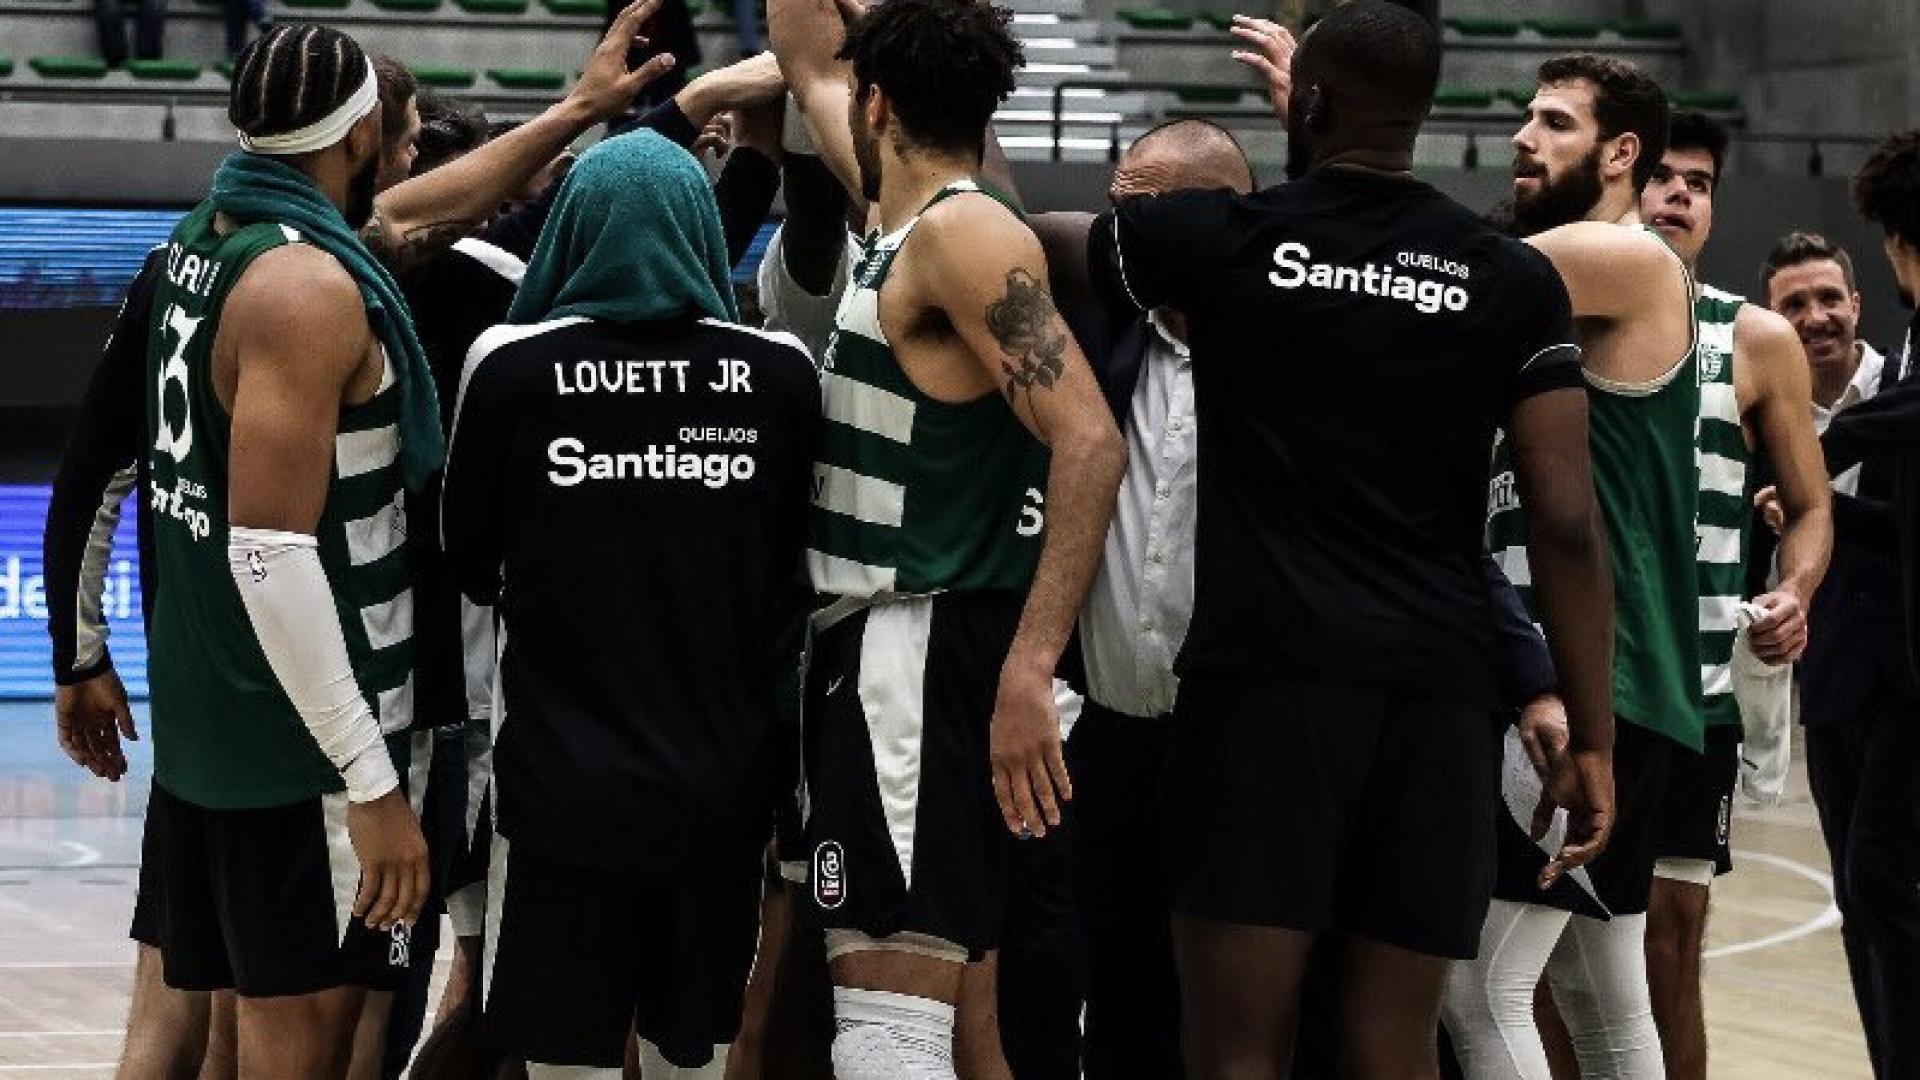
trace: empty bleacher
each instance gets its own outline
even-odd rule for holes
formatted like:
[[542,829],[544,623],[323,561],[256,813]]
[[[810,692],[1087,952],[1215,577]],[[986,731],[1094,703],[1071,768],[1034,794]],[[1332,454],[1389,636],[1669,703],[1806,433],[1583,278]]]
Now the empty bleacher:
[[[1202,115],[1220,119],[1242,135],[1257,163],[1272,164],[1285,152],[1258,79],[1232,59],[1228,11],[1205,7],[1106,0],[1005,0],[1029,58],[1018,89],[996,119],[1002,142],[1015,159],[1101,160],[1166,116]],[[167,28],[167,58],[110,70],[97,60],[89,0],[0,0],[0,131],[33,137],[226,142],[232,137],[223,115],[227,85],[221,5],[215,0],[174,0]],[[479,103],[500,116],[527,115],[568,87],[600,25],[603,0],[274,0],[271,10],[278,19],[323,21],[351,31],[369,50],[402,59],[434,91]],[[1678,24],[1631,18],[1617,0],[1562,0],[1552,17],[1462,13],[1445,18],[1446,61],[1433,129],[1421,144],[1420,159],[1430,165],[1460,165],[1484,149],[1494,161],[1523,110],[1538,62],[1562,51],[1589,49],[1628,56],[1673,88],[1675,99],[1740,119],[1742,103],[1730,92],[1692,89],[1687,82],[1687,49]],[[723,63],[734,51],[730,5],[695,0],[696,22],[708,60]]]

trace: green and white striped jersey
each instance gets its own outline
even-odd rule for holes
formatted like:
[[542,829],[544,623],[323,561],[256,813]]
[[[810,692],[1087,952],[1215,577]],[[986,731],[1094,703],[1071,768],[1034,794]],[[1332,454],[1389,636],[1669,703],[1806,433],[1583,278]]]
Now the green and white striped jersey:
[[1750,452],[1743,432],[1735,382],[1734,325],[1743,298],[1703,284],[1696,304],[1700,405],[1696,444],[1700,489],[1696,526],[1698,561],[1703,706],[1708,726],[1737,724],[1741,721],[1732,690],[1731,662],[1737,631],[1737,609],[1743,598],[1749,522],[1747,481]]
[[[230,418],[215,390],[212,368],[213,345],[228,294],[251,261],[275,247],[302,241],[299,232],[279,224],[254,224],[223,235],[214,230],[212,205],[203,203],[177,226],[169,242],[166,269],[156,287],[148,342],[147,423],[152,434],[150,491],[158,585],[151,626],[149,667],[156,782],[177,798],[213,810],[279,806],[343,789],[341,777],[314,740],[268,663],[228,567]],[[355,679],[388,736],[405,730],[412,720],[413,612],[398,424],[400,395],[389,364],[377,393],[368,402],[340,409],[327,497],[315,533]]]
[[906,375],[879,322],[879,293],[902,247],[925,210],[949,197],[967,193],[993,194],[970,180],[943,187],[917,216],[892,233],[868,239],[837,313],[835,332],[823,360],[824,429],[813,472],[807,560],[813,584],[824,596],[827,620],[883,598],[968,590],[1026,590],[1031,583],[1041,543],[1048,451],[1021,424],[1004,395],[994,391],[959,405],[938,401],[921,392]]

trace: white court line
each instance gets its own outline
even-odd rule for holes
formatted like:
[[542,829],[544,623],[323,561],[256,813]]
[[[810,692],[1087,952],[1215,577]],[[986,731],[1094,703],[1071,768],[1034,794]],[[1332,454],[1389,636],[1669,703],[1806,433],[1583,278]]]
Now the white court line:
[[74,969],[129,968],[135,967],[134,960],[123,961],[25,961],[0,963],[0,970],[51,970]]
[[1704,953],[1705,958],[1718,958],[1782,945],[1840,925],[1842,917],[1835,901],[1831,875],[1790,859],[1768,854],[1737,851],[1732,852],[1736,859],[1761,863],[1783,870],[1810,881],[1821,887],[1827,897],[1826,907],[1811,919],[1782,932],[1709,950]]
[[100,1029],[94,1030],[47,1031],[0,1031],[0,1038],[76,1037],[124,1036],[124,1029]]

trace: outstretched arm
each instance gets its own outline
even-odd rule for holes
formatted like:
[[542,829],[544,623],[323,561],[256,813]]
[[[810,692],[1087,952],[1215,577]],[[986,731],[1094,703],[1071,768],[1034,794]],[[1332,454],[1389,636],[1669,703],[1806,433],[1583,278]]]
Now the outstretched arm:
[[590,127],[621,114],[644,87],[673,67],[673,56],[662,53],[632,72],[626,69],[626,54],[641,25],[657,10],[663,0],[636,0],[622,12],[592,54],[581,77],[567,97],[525,124],[444,166],[390,188],[376,199],[374,215],[361,232],[368,249],[392,271],[402,270],[440,252],[488,220],[516,192],[523,190],[536,174]]
[[1072,795],[1062,756],[1052,680],[1099,560],[1125,461],[1125,447],[1086,361],[1045,288],[1048,270],[1038,241],[1027,227],[999,206],[977,198],[953,202],[922,221],[916,236],[914,281],[931,306],[944,312],[982,372],[1005,397],[1022,423],[1051,450],[1044,538],[1038,567],[1001,676],[992,729],[995,791],[1009,830],[1040,835],[1060,822],[1059,803]]
[[[852,94],[849,64],[834,58],[845,37],[845,26],[868,10],[867,0],[768,0],[769,40],[791,93],[801,109],[817,154],[841,183],[857,211],[864,217],[866,205],[846,117]],[[990,125],[985,134],[980,176],[1018,205],[1020,198],[1009,163]]]
[[1735,342],[1738,359],[1745,361],[1756,392],[1749,416],[1773,467],[1784,517],[1777,554],[1779,585],[1754,601],[1766,614],[1749,629],[1749,641],[1758,657],[1772,664],[1797,660],[1807,645],[1806,609],[1826,570],[1834,537],[1828,473],[1806,404],[1810,399],[1810,382],[1803,349],[1791,325],[1771,311],[1747,303],[1736,315]]
[[1062,211],[1030,215],[1028,220],[1041,244],[1050,273],[1049,282],[1051,293],[1071,310],[1074,305],[1093,302],[1096,297],[1088,266],[1088,238],[1095,216],[1084,212]]
[[817,155],[839,181],[851,200],[860,206],[865,206],[847,116],[852,94],[849,65],[834,57],[845,37],[841,11],[832,0],[768,0],[769,39],[788,89],[799,106]]

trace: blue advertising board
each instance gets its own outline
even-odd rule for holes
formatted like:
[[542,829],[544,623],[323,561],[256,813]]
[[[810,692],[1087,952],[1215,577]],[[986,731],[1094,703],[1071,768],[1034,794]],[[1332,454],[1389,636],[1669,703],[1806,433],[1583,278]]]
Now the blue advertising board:
[[[47,625],[47,602],[42,555],[42,537],[50,488],[44,485],[0,484],[0,699],[40,699],[52,696],[51,646]],[[113,554],[108,566],[103,604],[110,631],[109,646],[117,670],[132,697],[146,697],[146,642],[142,624],[133,502],[128,499],[115,534]]]

